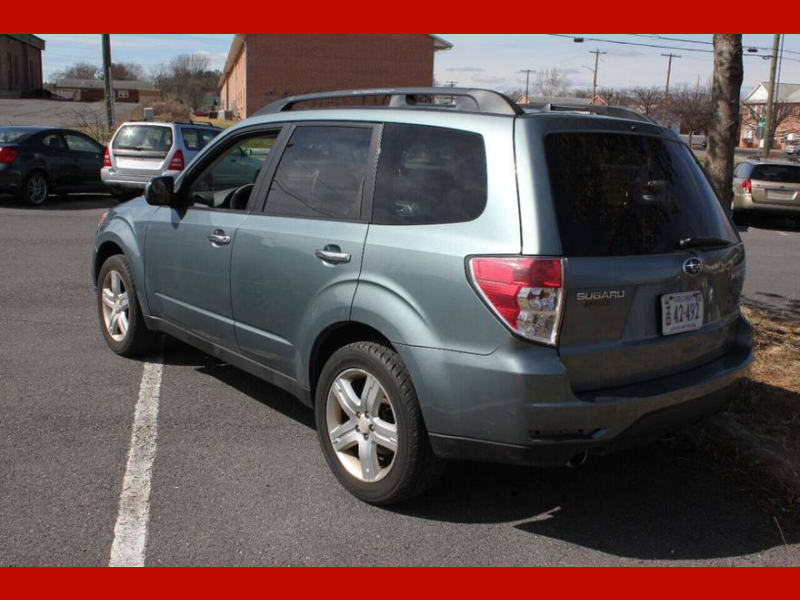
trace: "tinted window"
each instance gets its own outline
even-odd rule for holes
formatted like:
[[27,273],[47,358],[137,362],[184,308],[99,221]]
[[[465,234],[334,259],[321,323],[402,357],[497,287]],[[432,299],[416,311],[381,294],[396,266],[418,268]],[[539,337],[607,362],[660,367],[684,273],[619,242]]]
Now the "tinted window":
[[754,167],[750,177],[752,179],[788,183],[800,183],[800,167],[789,165],[761,164]]
[[28,129],[7,127],[0,127],[0,143],[14,143],[31,134],[32,130]]
[[278,135],[278,130],[239,139],[231,145],[225,146],[211,164],[207,165],[193,181],[189,189],[188,196],[193,204],[210,207],[237,210],[244,210],[257,177],[266,161]]
[[372,128],[366,127],[302,126],[295,129],[282,156],[268,195],[266,209],[269,214],[305,217],[356,219],[360,217],[362,194],[366,177]]
[[51,133],[53,134],[48,134],[42,137],[41,141],[42,145],[49,148],[58,150],[65,149],[65,143],[63,140],[61,135],[56,133]]
[[383,132],[373,207],[373,222],[378,224],[411,225],[464,222],[477,218],[484,210],[487,194],[486,159],[482,135],[441,128],[410,125],[386,124]]
[[201,150],[204,147],[217,135],[217,131],[202,129],[181,128],[184,145],[188,150],[197,151]]
[[638,255],[672,252],[679,240],[689,237],[714,237],[736,241],[735,234],[708,182],[688,148],[681,144],[655,137],[607,133],[561,133],[548,135],[545,142],[554,202],[565,256],[595,256]]
[[73,151],[93,153],[103,152],[99,146],[88,139],[75,134],[64,134],[64,138],[66,141],[68,148]]
[[172,131],[170,127],[151,125],[128,125],[122,127],[114,139],[113,144],[114,149],[150,151],[167,153],[170,149],[172,145]]

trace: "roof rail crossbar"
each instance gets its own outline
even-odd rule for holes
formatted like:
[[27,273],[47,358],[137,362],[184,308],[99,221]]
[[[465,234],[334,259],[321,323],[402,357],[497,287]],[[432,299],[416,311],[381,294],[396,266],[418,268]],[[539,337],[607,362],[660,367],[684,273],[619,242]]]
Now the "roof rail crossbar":
[[[257,111],[253,116],[289,111],[298,103],[347,98],[390,96],[389,106],[407,108],[450,108],[461,111],[513,115],[521,115],[525,112],[508,97],[501,93],[486,89],[426,87],[409,87],[407,88],[384,88],[334,91],[291,96],[269,103]],[[431,97],[433,96],[449,98],[450,102],[446,104],[434,104],[419,101],[421,97]],[[351,108],[349,105],[341,108]]]
[[567,111],[588,112],[613,117],[642,121],[655,124],[654,120],[635,110],[618,106],[566,104],[554,103],[548,103],[536,106],[530,105],[534,108],[537,108],[543,111]]

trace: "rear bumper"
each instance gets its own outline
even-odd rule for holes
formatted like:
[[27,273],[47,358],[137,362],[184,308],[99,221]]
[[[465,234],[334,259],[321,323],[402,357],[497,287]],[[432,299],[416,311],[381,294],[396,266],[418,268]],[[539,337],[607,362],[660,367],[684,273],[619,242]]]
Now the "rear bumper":
[[[735,341],[725,355],[705,365],[671,376],[623,387],[578,394],[572,393],[566,372],[555,351],[514,341],[512,346],[500,348],[488,357],[434,350],[404,347],[398,349],[413,376],[435,454],[444,457],[553,466],[564,465],[573,456],[582,452],[605,452],[652,439],[726,408],[735,382],[745,375],[752,360],[752,331],[745,318],[739,318]],[[449,355],[436,357],[435,353]]]
[[138,190],[144,190],[149,182],[152,178],[151,176],[123,175],[116,172],[113,168],[106,167],[101,170],[101,179],[108,187],[116,188]]
[[743,194],[734,196],[733,210],[739,213],[754,212],[759,212],[789,215],[800,215],[800,203],[778,203],[754,202],[750,194]]
[[11,165],[0,165],[0,193],[11,193],[15,194],[20,190],[22,179],[22,175],[19,170],[11,168],[3,168]]

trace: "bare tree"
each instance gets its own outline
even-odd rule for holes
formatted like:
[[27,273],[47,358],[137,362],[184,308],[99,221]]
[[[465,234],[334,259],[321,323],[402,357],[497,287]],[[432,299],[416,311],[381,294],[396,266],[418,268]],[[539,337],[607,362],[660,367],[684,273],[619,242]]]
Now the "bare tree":
[[180,55],[174,58],[168,63],[157,66],[151,73],[158,89],[166,95],[172,96],[184,102],[192,108],[198,108],[206,96],[216,92],[220,73],[216,70],[210,70],[210,60],[208,55],[199,53]]
[[570,83],[568,78],[563,72],[556,68],[537,72],[535,87],[539,94],[547,98],[561,96],[566,96],[570,87]]
[[145,70],[140,64],[129,62],[127,63],[112,63],[110,67],[112,79],[117,80],[140,81],[145,79]]
[[[781,102],[773,102],[771,131],[764,133],[763,139],[774,139],[776,132],[780,125],[789,119],[798,116],[797,105]],[[766,104],[747,104],[743,103],[747,113],[746,120],[747,124],[757,125],[759,119],[764,119],[766,115]]]
[[[596,90],[595,98],[602,100],[607,106],[615,106],[626,107],[631,104],[631,100],[628,91],[620,88],[601,87]],[[592,97],[590,92],[588,97]]]
[[664,99],[664,91],[658,87],[634,86],[628,92],[632,102],[632,106],[641,112],[646,116],[655,118],[657,109],[661,106]]
[[706,135],[713,119],[712,108],[711,88],[710,84],[702,85],[698,82],[695,87],[684,86],[675,88],[670,94],[670,103],[671,111],[677,118],[682,132],[689,132],[689,144],[691,148],[693,134],[702,132]]
[[733,193],[732,191],[734,156],[740,122],[740,91],[743,79],[742,34],[714,34],[713,40],[714,56],[714,67],[712,85],[712,118],[709,130],[706,166],[723,207],[726,211],[730,211]]
[[78,62],[60,71],[57,71],[51,74],[50,79],[53,81],[57,81],[63,79],[74,79],[87,80],[99,78],[98,77],[100,70],[98,66],[87,62]]

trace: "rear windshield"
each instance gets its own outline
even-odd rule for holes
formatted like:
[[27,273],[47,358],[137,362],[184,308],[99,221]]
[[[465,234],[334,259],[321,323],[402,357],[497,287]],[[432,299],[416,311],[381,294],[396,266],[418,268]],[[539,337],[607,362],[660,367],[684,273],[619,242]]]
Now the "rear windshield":
[[736,235],[698,163],[685,145],[653,136],[607,133],[570,132],[551,134],[545,138],[546,154],[564,254],[568,256],[616,256],[667,253],[673,251],[680,240],[689,237],[720,238],[736,242]]
[[204,147],[217,135],[218,131],[213,130],[190,128],[181,128],[182,136],[184,144],[187,150],[198,151]]
[[789,165],[761,164],[754,167],[750,177],[752,179],[788,183],[800,183],[800,167]]
[[127,125],[122,127],[114,139],[113,144],[113,149],[135,150],[167,153],[170,149],[173,141],[172,136],[172,131],[170,127],[151,125]]
[[14,143],[20,141],[24,137],[32,133],[32,129],[18,128],[0,128],[0,143]]

